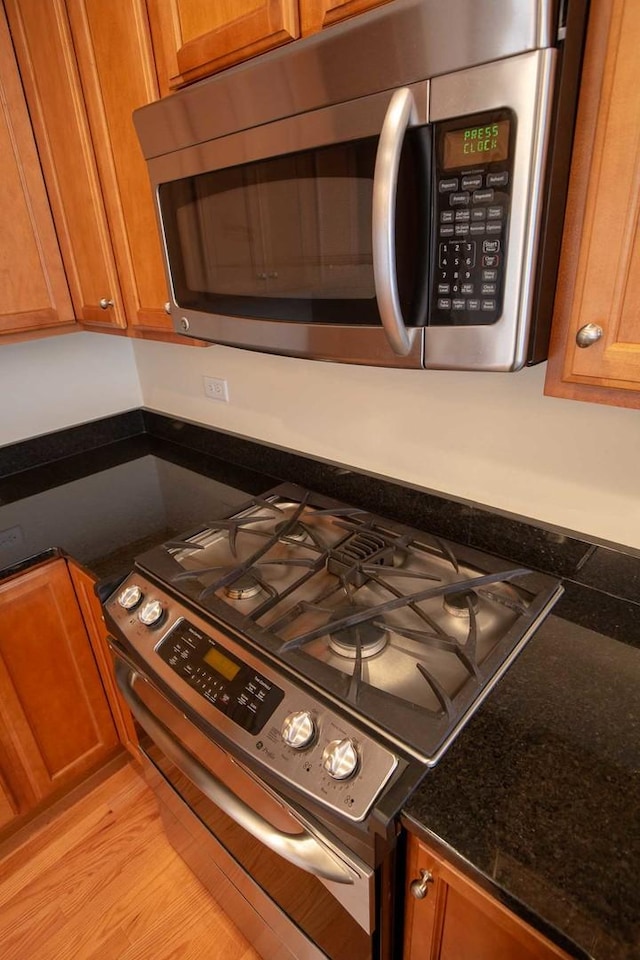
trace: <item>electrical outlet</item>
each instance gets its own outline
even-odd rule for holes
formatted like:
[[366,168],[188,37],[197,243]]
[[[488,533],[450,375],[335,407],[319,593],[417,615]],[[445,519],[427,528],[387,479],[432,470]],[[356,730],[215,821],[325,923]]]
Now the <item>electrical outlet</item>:
[[21,526],[17,525],[0,531],[0,549],[16,546],[22,544],[24,540],[23,533]]
[[204,388],[204,392],[207,397],[214,400],[224,402],[229,402],[229,398],[228,383],[226,379],[210,377],[203,377]]

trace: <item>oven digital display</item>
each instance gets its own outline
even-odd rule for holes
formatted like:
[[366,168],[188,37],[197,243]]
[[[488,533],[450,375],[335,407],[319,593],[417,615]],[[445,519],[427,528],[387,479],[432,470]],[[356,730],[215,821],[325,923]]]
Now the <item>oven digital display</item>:
[[226,656],[216,647],[211,647],[203,657],[203,661],[213,668],[219,674],[227,680],[233,680],[241,670],[240,666]]
[[283,690],[222,646],[193,624],[185,619],[179,621],[155,649],[161,659],[193,689],[211,705],[249,733],[256,734],[260,732],[284,696]]
[[443,140],[443,169],[453,169],[480,164],[487,164],[507,159],[509,151],[510,121],[505,119],[484,125],[470,126],[444,133]]

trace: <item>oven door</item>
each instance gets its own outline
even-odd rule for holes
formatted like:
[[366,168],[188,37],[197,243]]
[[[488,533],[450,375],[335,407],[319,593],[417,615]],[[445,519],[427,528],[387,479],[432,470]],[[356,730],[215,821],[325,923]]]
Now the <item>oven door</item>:
[[172,299],[172,315],[177,332],[226,344],[291,355],[385,365],[419,367],[422,361],[421,330],[428,318],[431,130],[426,121],[427,81],[417,84],[279,120],[149,160],[149,170],[156,193]]
[[377,955],[375,927],[375,876],[373,870],[322,829],[303,818],[194,725],[155,686],[116,654],[116,680],[133,714],[146,733],[141,749],[148,763],[149,779],[160,801],[169,839],[266,960],[372,960]]

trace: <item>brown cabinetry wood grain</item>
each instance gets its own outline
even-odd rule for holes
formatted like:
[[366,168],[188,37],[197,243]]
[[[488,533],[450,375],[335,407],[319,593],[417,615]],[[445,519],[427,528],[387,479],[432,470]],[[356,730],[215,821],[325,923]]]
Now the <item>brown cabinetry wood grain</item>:
[[107,215],[129,330],[134,335],[149,331],[172,332],[171,322],[164,310],[167,292],[158,231],[146,167],[133,126],[132,114],[135,109],[157,98],[158,90],[145,4],[142,0],[130,0],[126,3],[106,4],[100,0],[67,0],[66,5]]
[[313,33],[348,18],[380,6],[391,0],[300,0],[301,27],[303,35]]
[[116,685],[111,654],[108,646],[107,633],[100,603],[94,591],[95,580],[86,572],[74,563],[69,563],[69,570],[80,607],[117,730],[121,741],[137,760],[138,754],[138,740],[132,716]]
[[[417,838],[411,834],[408,839],[404,951],[404,960],[569,960],[565,953],[520,919]],[[426,897],[416,900],[410,891],[410,883],[422,876],[426,870],[431,878],[426,884]]]
[[2,292],[2,304],[0,308],[0,335],[23,335],[34,331],[72,329],[74,315],[50,208],[4,10],[0,7],[0,209],[2,213],[3,230],[0,235],[0,288]]
[[[51,0],[44,5],[38,0],[6,0],[5,5],[19,59],[21,76],[27,92],[30,112],[53,211],[77,319],[90,326],[124,329],[127,325],[107,219],[64,0]],[[99,307],[102,299],[108,304],[106,309]]]
[[116,733],[65,561],[61,559],[40,566],[0,584],[0,764],[6,793],[17,814],[25,814],[46,798],[67,788],[114,753],[118,745]]
[[199,0],[147,0],[161,95],[165,95],[174,89],[248,59],[259,54],[378,6],[391,0],[219,0],[214,4]]
[[[632,0],[592,0],[572,164],[570,187],[545,392],[550,395],[638,408],[640,404],[640,86],[638,82],[637,53],[640,42],[640,6]],[[604,333],[598,341],[583,349],[575,344],[578,330],[590,322],[601,327]]]
[[148,0],[149,14],[158,64],[161,91],[164,95],[171,89],[193,81],[299,37],[298,0],[219,0],[215,3],[207,3],[202,0]]

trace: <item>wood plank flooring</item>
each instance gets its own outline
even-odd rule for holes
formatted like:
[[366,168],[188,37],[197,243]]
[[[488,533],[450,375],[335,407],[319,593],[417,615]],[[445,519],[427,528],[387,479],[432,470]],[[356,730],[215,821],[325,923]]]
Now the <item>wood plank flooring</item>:
[[3,960],[219,960],[261,960],[256,953],[181,860],[165,838],[154,796],[132,766],[126,764],[44,825],[39,826],[0,860],[0,955]]

